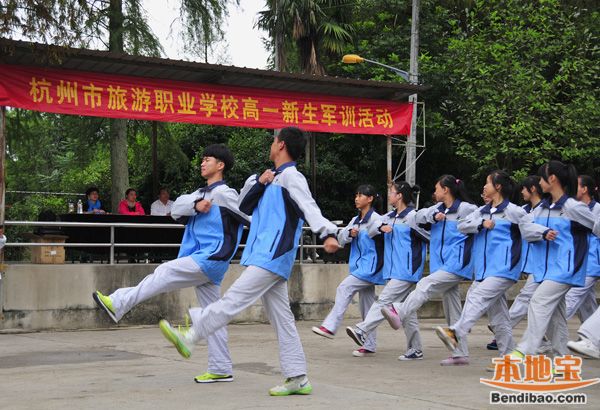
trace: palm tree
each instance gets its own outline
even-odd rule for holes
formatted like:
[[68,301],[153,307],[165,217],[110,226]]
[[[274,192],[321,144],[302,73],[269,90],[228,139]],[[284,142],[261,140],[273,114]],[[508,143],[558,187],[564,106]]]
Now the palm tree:
[[352,27],[350,23],[350,8],[343,6],[348,2],[343,0],[267,0],[267,9],[259,13],[258,27],[265,29],[269,33],[274,50],[276,67],[282,71],[289,71],[291,64],[287,57],[292,51],[296,51],[298,55],[298,65],[301,72],[319,75],[324,75],[325,71],[321,62],[322,53],[333,54],[342,54],[344,45],[352,41]]

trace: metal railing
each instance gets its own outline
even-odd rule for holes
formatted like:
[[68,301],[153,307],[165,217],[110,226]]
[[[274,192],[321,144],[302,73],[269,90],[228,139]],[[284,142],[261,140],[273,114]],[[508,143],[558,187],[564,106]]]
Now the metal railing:
[[[163,223],[157,224],[142,223],[94,222],[57,222],[35,221],[5,221],[5,226],[31,226],[54,227],[77,227],[106,228],[110,228],[110,242],[88,243],[44,242],[6,242],[5,247],[28,247],[51,246],[70,247],[109,248],[109,264],[115,264],[115,248],[130,248],[134,247],[145,248],[162,248],[169,247],[176,248],[180,247],[180,243],[115,243],[115,228],[144,228],[167,229],[184,229],[186,225],[176,224],[167,224]],[[311,235],[313,244],[304,244],[304,234],[300,235],[299,252],[299,256],[298,260],[301,265],[305,262],[304,253],[305,249],[314,249],[316,254],[316,249],[322,249],[323,245],[314,244],[316,235]],[[303,231],[310,230],[310,227],[303,227]],[[240,244],[238,248],[244,248],[246,244]],[[311,258],[314,262],[315,257]]]

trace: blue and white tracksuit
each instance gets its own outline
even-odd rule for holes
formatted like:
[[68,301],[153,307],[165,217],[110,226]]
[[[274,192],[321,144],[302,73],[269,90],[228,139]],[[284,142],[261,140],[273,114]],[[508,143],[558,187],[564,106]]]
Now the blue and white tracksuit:
[[291,273],[304,221],[308,222],[312,230],[323,238],[337,234],[336,226],[323,217],[309,190],[305,177],[296,170],[295,163],[289,162],[274,170],[275,176],[272,182],[265,185],[258,181],[258,174],[248,178],[240,194],[239,208],[243,213],[252,214],[252,222],[247,242],[242,258],[242,264],[248,267],[219,300],[203,309],[192,309],[193,330],[197,338],[205,338],[222,328],[238,314],[261,298],[264,309],[277,334],[282,373],[286,377],[293,377],[306,374],[306,361],[289,303],[287,280]]
[[[597,237],[590,233],[588,236],[589,240],[589,249],[588,251],[586,277],[583,287],[574,287],[569,290],[565,296],[567,320],[574,316],[577,313],[581,322],[585,322],[598,308],[595,289],[596,282],[600,279],[600,238]],[[587,205],[596,219],[600,219],[600,204],[593,200]]]
[[600,350],[600,309],[596,309],[596,311],[584,322],[582,324],[578,330],[578,334],[583,337],[593,342],[598,350]]
[[[371,209],[361,218],[360,214],[351,220],[347,227],[339,232],[337,237],[340,247],[350,243],[350,252],[349,265],[350,275],[343,280],[337,288],[334,306],[321,325],[334,334],[343,320],[344,314],[352,300],[355,293],[359,294],[360,315],[364,318],[376,299],[375,292],[375,285],[380,285],[385,282],[381,271],[384,260],[384,240],[379,234],[378,228],[381,224],[381,216]],[[365,341],[364,348],[372,352],[376,351],[376,332],[372,332]],[[351,229],[355,229],[359,232],[355,238],[350,235]]]
[[[582,287],[585,283],[588,252],[588,234],[594,225],[595,217],[585,204],[565,195],[554,203],[544,200],[534,211],[526,216],[520,227],[523,238],[532,243],[531,252],[533,259],[534,280],[540,283],[531,300],[528,311],[528,327],[516,349],[524,354],[535,354],[545,334],[550,338],[554,352],[558,354],[567,354],[568,330],[567,325],[565,295],[573,287]],[[551,230],[559,231],[555,241],[546,241],[545,236]]]
[[[384,239],[384,262],[382,270],[383,279],[388,281],[377,300],[371,307],[363,321],[357,324],[356,328],[364,333],[369,334],[374,331],[384,318],[381,312],[382,308],[395,302],[402,302],[414,288],[415,284],[422,278],[426,256],[426,245],[429,241],[429,232],[417,226],[415,222],[416,211],[411,206],[400,212],[393,211],[382,217],[379,228],[385,225],[392,227],[392,232],[380,234]],[[404,329],[407,341],[407,349],[422,350],[422,346],[417,315],[414,313],[404,320]]]
[[[473,266],[471,255],[473,243],[473,235],[465,235],[458,230],[458,223],[478,208],[474,205],[457,199],[448,209],[442,202],[418,211],[414,220],[420,227],[429,228],[431,233],[430,246],[430,274],[419,281],[416,287],[401,304],[393,304],[403,322],[436,294],[442,294],[445,315],[449,326],[457,322],[461,314],[461,297],[458,284],[463,280],[472,280]],[[434,218],[437,213],[443,213],[446,217],[441,221],[436,221]],[[466,351],[466,343],[459,341],[459,349]],[[455,352],[455,356],[463,355]]]
[[[533,294],[539,285],[539,283],[534,281],[533,268],[533,258],[531,252],[531,243],[525,240],[522,240],[523,246],[522,256],[523,264],[522,273],[528,276],[526,282],[520,290],[509,310],[509,313],[511,321],[511,327],[513,328],[518,324],[526,317],[530,300]],[[534,208],[529,204],[527,204],[522,207],[526,213],[531,213]],[[540,202],[535,206],[539,206]]]
[[[480,208],[459,223],[458,230],[464,234],[475,234],[475,242],[472,254],[474,267],[475,279],[468,291],[460,319],[449,328],[454,329],[457,339],[465,339],[473,326],[481,316],[487,312],[490,319],[490,323],[495,332],[499,350],[501,355],[509,353],[512,349],[512,330],[505,293],[519,278],[522,267],[522,254],[523,248],[519,224],[526,214],[524,209],[505,200],[496,207],[488,204]],[[484,228],[483,223],[488,220],[492,221],[494,225],[492,229]],[[463,351],[461,356],[467,356],[469,352]]]
[[[224,181],[218,181],[191,194],[181,196],[173,203],[171,215],[174,219],[186,225],[179,253],[177,259],[159,265],[153,274],[147,276],[135,287],[117,289],[110,297],[116,312],[117,319],[121,319],[128,311],[141,302],[158,294],[187,287],[194,286],[200,306],[207,306],[220,298],[220,284],[232,258],[237,250],[241,236],[243,225],[248,225],[249,217],[238,210],[238,193],[226,185]],[[209,359],[208,372],[218,374],[232,374],[232,364],[227,345],[227,328],[222,328],[208,339],[208,352]],[[208,213],[198,213],[195,209],[196,202],[206,200],[212,202]]]

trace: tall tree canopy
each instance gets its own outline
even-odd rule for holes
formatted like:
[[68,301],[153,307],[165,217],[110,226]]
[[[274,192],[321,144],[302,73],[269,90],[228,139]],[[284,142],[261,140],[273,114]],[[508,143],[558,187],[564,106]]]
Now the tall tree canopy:
[[[419,81],[432,87],[423,97],[427,108],[427,149],[417,165],[417,181],[423,188],[426,199],[437,176],[449,172],[466,180],[474,194],[478,193],[488,167],[503,167],[519,177],[535,171],[540,163],[554,156],[574,163],[581,172],[597,174],[600,169],[599,95],[600,59],[598,54],[600,13],[598,1],[585,0],[421,0]],[[319,72],[347,77],[393,81],[403,81],[385,69],[370,65],[343,65],[340,56],[351,52],[405,69],[409,66],[411,0],[311,1],[269,0],[259,18],[271,37],[269,44],[274,47],[276,36],[284,46],[276,49],[284,54],[280,66],[288,71]],[[13,110],[9,112],[9,142],[8,181],[10,189],[82,192],[88,184],[99,184],[105,199],[110,188],[110,128],[108,120],[42,114]],[[203,147],[212,142],[229,143],[239,162],[227,179],[237,189],[248,174],[268,167],[267,149],[269,140],[268,131],[182,124],[160,124],[159,131],[159,180],[177,194],[196,187],[200,183],[198,163]],[[385,139],[374,136],[321,135],[317,136],[317,196],[327,217],[347,220],[353,212],[352,192],[359,183],[373,183],[381,194],[385,192]],[[98,24],[108,24],[107,16],[98,14],[109,2],[98,2],[10,0],[3,3],[1,35],[14,35],[19,25],[30,27],[44,15],[49,22],[39,25],[39,33],[50,42],[60,42],[62,29],[75,33],[89,23],[89,13],[96,12]],[[138,189],[145,204],[151,202],[150,125],[130,120],[127,125],[127,156],[130,184]],[[138,44],[127,33],[127,27],[136,32],[144,32],[126,21],[133,13],[127,5],[144,3],[123,0],[123,46],[127,51],[151,54],[151,46]],[[224,17],[216,9],[212,14],[196,14],[189,29]],[[15,211],[23,218],[28,207],[9,197]],[[43,145],[46,154],[40,158],[38,147]],[[186,4],[210,4],[200,0]],[[62,20],[64,27],[55,27]]]

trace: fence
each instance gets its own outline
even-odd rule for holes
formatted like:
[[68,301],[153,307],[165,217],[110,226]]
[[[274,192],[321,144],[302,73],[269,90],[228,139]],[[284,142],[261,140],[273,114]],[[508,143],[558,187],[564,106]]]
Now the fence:
[[[100,228],[110,228],[110,241],[103,243],[65,243],[59,242],[55,243],[47,242],[42,243],[34,242],[7,242],[5,247],[25,247],[52,246],[86,248],[84,247],[95,248],[105,247],[109,249],[109,264],[115,264],[115,248],[162,248],[169,247],[178,248],[181,244],[169,243],[115,243],[115,228],[123,228],[184,229],[185,225],[173,224],[124,223],[111,222],[107,223],[77,222],[57,222],[35,221],[5,221],[5,226],[26,226],[57,227],[77,227]],[[315,244],[316,238],[314,234],[309,235],[312,243],[305,243],[307,237],[304,233],[311,230],[307,227],[303,227],[303,233],[300,237],[299,250],[296,260],[300,265],[309,261],[304,257],[305,251],[310,251],[312,258],[310,258],[310,262],[316,262],[318,258],[316,250],[324,248],[322,244]],[[239,247],[244,248],[245,244],[241,243]],[[343,260],[329,260],[334,262],[338,262]]]

